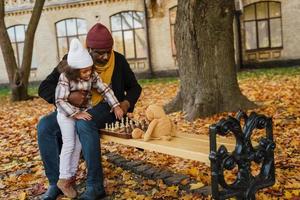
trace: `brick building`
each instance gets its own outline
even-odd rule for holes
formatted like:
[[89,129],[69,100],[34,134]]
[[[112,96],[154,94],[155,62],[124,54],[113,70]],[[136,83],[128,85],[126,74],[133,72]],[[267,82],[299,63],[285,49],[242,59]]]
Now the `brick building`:
[[[69,43],[72,38],[77,37],[84,42],[88,29],[97,22],[105,24],[111,31],[115,41],[114,50],[124,54],[128,60],[132,69],[138,76],[163,75],[176,75],[177,71],[176,60],[176,50],[174,44],[174,29],[177,0],[157,0],[155,5],[153,0],[47,0],[36,32],[30,80],[34,81],[43,80],[68,50]],[[250,0],[236,0],[236,16],[234,24],[236,57],[237,65],[242,67],[267,65],[284,65],[300,63],[300,48],[298,44],[300,37],[298,33],[300,18],[300,0],[280,0],[272,1]],[[12,41],[18,65],[21,61],[25,30],[30,18],[34,0],[6,0],[6,16],[5,20],[9,35]],[[0,83],[8,83],[7,75],[3,59],[0,59]]]

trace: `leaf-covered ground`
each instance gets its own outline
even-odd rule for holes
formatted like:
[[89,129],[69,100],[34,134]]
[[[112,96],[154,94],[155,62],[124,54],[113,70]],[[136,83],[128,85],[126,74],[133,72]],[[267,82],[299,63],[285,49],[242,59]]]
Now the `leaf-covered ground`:
[[[273,187],[260,191],[257,195],[257,199],[300,199],[300,69],[296,68],[292,73],[255,74],[251,73],[239,79],[240,86],[244,94],[251,100],[261,106],[253,111],[273,117],[274,127],[274,136],[276,143],[275,157],[276,173],[276,183]],[[39,99],[11,104],[6,97],[0,99],[0,199],[35,199],[46,190],[47,184],[37,145],[36,125],[39,117],[52,111],[54,107]],[[179,190],[177,186],[167,186],[161,181],[150,180],[137,176],[111,164],[103,157],[103,164],[105,176],[105,188],[111,199],[207,199],[211,197],[202,197],[194,194]],[[210,169],[202,163],[198,162],[146,151],[141,151],[133,148],[111,143],[102,143],[102,152],[117,152],[128,159],[145,161],[161,168],[169,169],[177,173],[186,174],[199,181],[199,185],[193,185],[196,187],[210,184]],[[144,84],[142,95],[138,103],[134,114],[135,118],[142,118],[144,111],[148,104],[157,103],[163,105],[175,96],[179,81],[170,82],[159,82]],[[207,135],[209,125],[232,113],[223,113],[211,117],[190,122],[185,121],[182,113],[178,112],[170,115],[173,120],[177,122],[178,129],[183,132]],[[84,185],[85,167],[83,161],[79,168],[77,184]],[[252,137],[257,140],[261,135],[259,131]],[[228,180],[233,178],[233,174],[228,174]],[[254,170],[259,169],[254,165]]]

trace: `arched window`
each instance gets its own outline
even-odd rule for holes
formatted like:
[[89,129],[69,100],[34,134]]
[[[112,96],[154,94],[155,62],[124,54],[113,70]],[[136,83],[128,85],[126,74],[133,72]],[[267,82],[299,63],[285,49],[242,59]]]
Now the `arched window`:
[[175,6],[169,9],[169,14],[170,28],[171,40],[172,54],[173,56],[177,56],[176,55],[175,38],[174,29],[176,21],[177,10],[177,6]]
[[23,50],[24,48],[25,34],[27,27],[26,25],[22,24],[20,25],[16,25],[12,26],[7,29],[8,34],[11,41],[14,52],[18,67],[20,67],[22,63]]
[[63,59],[62,58],[68,51],[70,42],[73,38],[77,38],[84,44],[87,32],[87,25],[86,20],[82,19],[75,18],[71,18],[69,19],[65,19],[60,21],[56,23],[56,27],[57,47],[59,59]]
[[125,55],[126,59],[142,59],[147,58],[147,44],[145,28],[145,17],[143,12],[133,11],[128,11],[126,12],[122,12],[114,15],[110,17],[111,30],[114,40],[114,49],[119,52]]
[[282,30],[281,7],[281,2],[268,1],[262,2],[256,3],[249,5],[244,8],[244,14],[245,40],[245,46],[246,50],[268,49],[277,48],[282,48],[283,44],[282,39]]

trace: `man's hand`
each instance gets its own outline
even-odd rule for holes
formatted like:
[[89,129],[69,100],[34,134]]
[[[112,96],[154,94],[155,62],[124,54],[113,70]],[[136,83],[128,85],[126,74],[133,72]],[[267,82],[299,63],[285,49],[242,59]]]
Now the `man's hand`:
[[80,112],[74,115],[73,117],[74,119],[78,119],[79,120],[80,119],[88,121],[92,119],[92,117],[88,112],[84,111],[82,112]]
[[124,113],[124,115],[126,115],[130,106],[130,105],[129,101],[125,100],[121,102],[120,101],[120,106]]
[[124,114],[124,113],[120,106],[116,106],[116,108],[115,106],[113,110],[116,118],[117,119],[121,120]]
[[87,98],[86,100],[87,92],[88,91],[81,90],[79,91],[77,91],[71,92],[68,98],[68,101],[73,105],[77,107],[81,107],[82,105],[86,104]]

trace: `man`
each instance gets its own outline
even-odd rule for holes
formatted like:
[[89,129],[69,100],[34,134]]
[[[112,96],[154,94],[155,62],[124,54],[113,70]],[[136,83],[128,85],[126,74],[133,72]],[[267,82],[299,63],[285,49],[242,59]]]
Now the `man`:
[[[111,87],[120,103],[120,105],[125,114],[128,112],[132,112],[141,92],[141,88],[137,81],[124,56],[112,50],[113,44],[113,39],[110,32],[104,25],[98,23],[90,29],[87,35],[86,42],[87,47],[94,60],[95,68],[102,80]],[[100,140],[98,129],[104,127],[106,123],[110,123],[116,120],[114,114],[110,112],[110,108],[101,95],[94,90],[92,93],[92,102],[94,106],[89,112],[92,116],[92,120],[88,121],[80,120],[76,120],[76,127],[82,147],[83,154],[87,167],[88,172],[86,183],[86,191],[78,199],[93,200],[99,199],[105,196],[105,192],[103,184],[103,172],[101,163]],[[44,164],[46,175],[49,181],[49,188],[42,198],[45,200],[55,200],[61,192],[58,188],[56,184],[59,178],[59,157],[61,146],[61,133],[56,118],[56,111],[44,117],[40,121],[38,125],[38,143],[42,159]],[[39,88],[39,96],[48,102],[54,104],[55,94],[55,90],[58,80],[60,74],[59,69],[66,62],[67,54],[63,60],[41,84]],[[86,92],[82,91],[78,91],[70,94],[68,99],[71,104],[78,106],[84,104]]]

